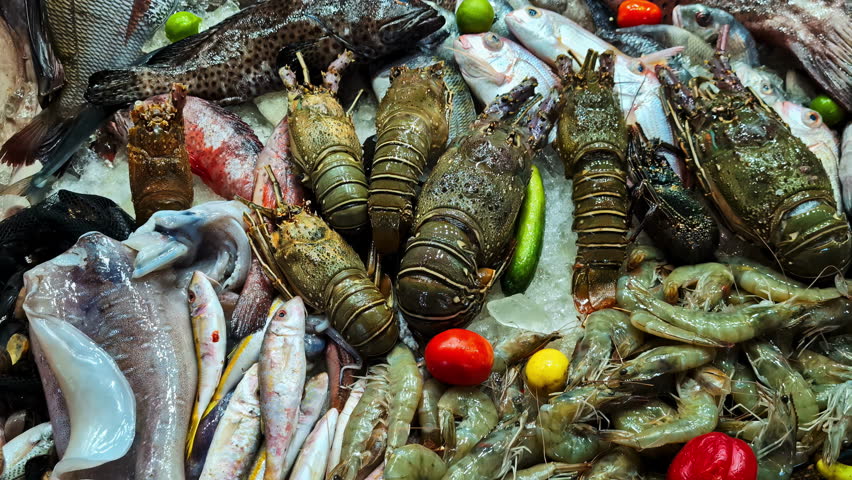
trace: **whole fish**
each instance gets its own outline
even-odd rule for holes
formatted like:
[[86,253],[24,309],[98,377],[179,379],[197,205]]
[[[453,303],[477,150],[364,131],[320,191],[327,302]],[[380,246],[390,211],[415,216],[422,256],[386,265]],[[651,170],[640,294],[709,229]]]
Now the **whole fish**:
[[306,373],[306,364],[304,348],[305,323],[306,313],[304,303],[300,297],[295,297],[286,303],[280,299],[274,302],[270,308],[270,313],[274,313],[264,336],[259,365],[259,374],[261,409],[261,416],[264,428],[266,460],[265,480],[281,480],[285,474],[286,454],[296,430],[301,394],[304,389]]
[[[194,96],[188,96],[183,111],[186,148],[189,155],[191,171],[196,175],[218,195],[228,200],[233,199],[237,196],[248,199],[252,198],[255,185],[256,167],[263,145],[250,126],[234,113],[215,104]],[[169,96],[158,95],[143,101],[147,105],[164,103]],[[117,122],[119,130],[125,129],[129,122],[128,118],[121,117]]]
[[46,14],[48,30],[56,56],[61,61],[64,74],[64,86],[56,99],[34,118],[30,124],[4,143],[0,151],[0,161],[13,166],[30,165],[39,160],[43,166],[42,170],[32,178],[32,184],[38,188],[45,186],[50,178],[110,114],[109,110],[90,106],[84,98],[90,75],[100,70],[126,67],[139,57],[142,45],[176,8],[178,0],[119,0],[108,2],[96,0],[43,0],[41,3]]
[[852,122],[845,127],[842,138],[841,151],[839,170],[839,178],[842,192],[844,209],[848,212],[852,212]]
[[227,330],[224,313],[215,290],[209,279],[201,272],[195,271],[189,285],[188,295],[191,321],[195,343],[196,360],[198,365],[198,386],[188,434],[187,453],[191,452],[197,428],[220,380],[227,352]]
[[[535,92],[543,96],[547,96],[560,81],[548,65],[517,43],[492,33],[462,35],[454,41],[455,59],[459,66],[462,75],[473,93],[480,102],[487,105],[500,95],[507,93],[527,78],[534,78],[539,81]],[[507,16],[507,26],[511,27]]]
[[[128,381],[136,399],[136,434],[129,452],[121,458],[97,467],[81,478],[157,478],[184,479],[184,447],[197,381],[197,371],[185,288],[176,288],[176,272],[170,269],[150,274],[138,279],[133,278],[135,252],[118,241],[99,233],[90,233],[85,235],[66,253],[29,271],[25,276],[27,295],[23,305],[30,316],[53,316],[77,328],[112,357]],[[58,452],[62,455],[69,447],[69,434],[79,427],[67,424],[70,404],[66,407],[55,377],[37,355],[36,360],[45,385],[58,386],[45,389]]]
[[321,419],[308,437],[300,454],[294,466],[290,479],[295,480],[320,480],[324,478],[326,464],[330,451],[338,418],[338,411],[332,407]]
[[831,128],[824,124],[819,113],[803,106],[789,101],[784,101],[771,105],[789,127],[792,134],[800,139],[810,151],[814,153],[824,167],[830,181],[839,213],[842,210],[842,196],[839,175],[840,154],[839,150],[840,146],[837,136]]
[[589,31],[593,33],[596,29],[592,18],[592,14],[586,0],[531,0],[530,3],[535,6],[554,11],[570,19]]
[[723,26],[727,25],[729,29],[727,38],[726,51],[730,58],[731,63],[745,62],[749,65],[754,67],[760,65],[757,45],[748,29],[732,15],[723,9],[710,7],[702,4],[694,4],[690,5],[679,5],[672,10],[672,22],[674,26],[682,28],[694,34],[709,44],[715,44]]
[[476,117],[476,112],[473,97],[452,56],[448,60],[436,55],[416,54],[384,66],[372,79],[372,88],[377,98],[380,102],[390,86],[389,75],[392,67],[402,65],[412,68],[421,68],[443,60],[445,64],[443,71],[444,81],[448,89],[452,94],[452,103],[450,123],[449,143],[458,136],[466,132]]
[[296,51],[302,51],[309,66],[313,69],[325,68],[343,49],[353,50],[362,61],[369,61],[396,52],[439,28],[444,22],[436,11],[417,0],[408,2],[345,0],[322,0],[314,1],[271,0],[245,9],[210,29],[170,45],[157,52],[143,65],[126,69],[101,71],[92,76],[86,97],[97,105],[121,105],[165,91],[174,82],[185,84],[195,95],[224,104],[241,103],[268,92],[280,89],[279,66],[294,62]]
[[186,476],[187,480],[197,480],[201,475],[215,431],[225,412],[232,396],[234,392],[230,392],[225,395],[215,403],[203,417],[196,431],[195,439],[193,439],[192,450],[186,461]]
[[0,288],[0,320],[10,316],[19,292],[23,284],[23,272],[62,253],[73,245],[82,234],[93,231],[98,231],[118,240],[125,240],[136,226],[132,218],[111,200],[95,195],[80,194],[64,190],[60,190],[39,203],[21,211],[15,215],[0,222]]
[[[806,70],[830,95],[848,110],[852,110],[852,17],[849,13],[846,0],[730,0],[656,0],[663,10],[663,23],[669,23],[675,7],[682,4],[699,3],[729,12],[751,32],[757,40],[785,48],[803,64]],[[614,9],[622,0],[607,0]]]
[[[299,411],[297,428],[292,442],[288,450],[284,470],[289,471],[295,462],[299,454],[306,439],[313,430],[328,397],[329,393],[329,376],[324,372],[313,377],[306,383],[304,395],[302,399]],[[325,459],[322,464],[323,472],[325,468]]]
[[683,65],[691,77],[700,76],[710,77],[709,71],[706,67],[705,61],[710,60],[713,56],[714,50],[705,40],[686,29],[666,24],[659,24],[655,25],[642,25],[633,27],[618,29],[617,32],[629,32],[653,38],[664,48],[669,48],[680,46],[684,48],[680,55],[686,60]]
[[200,480],[231,480],[241,478],[247,472],[260,445],[261,435],[260,402],[259,394],[258,365],[254,364],[247,372],[238,385],[218,426],[212,440],[203,470],[200,476]]

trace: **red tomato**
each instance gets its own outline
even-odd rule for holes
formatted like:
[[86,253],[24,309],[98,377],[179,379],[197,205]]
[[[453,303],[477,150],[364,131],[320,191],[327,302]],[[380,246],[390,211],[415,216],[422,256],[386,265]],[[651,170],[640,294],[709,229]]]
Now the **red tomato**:
[[686,443],[674,459],[668,470],[667,480],[756,480],[758,466],[756,457],[749,445],[742,440],[733,438],[720,432],[714,432],[696,437]]
[[451,329],[438,334],[430,340],[425,349],[425,358],[428,371],[437,379],[445,383],[456,385],[478,385],[489,377],[493,362],[493,350],[491,344],[483,337],[471,331],[463,329]]
[[641,25],[648,25],[659,24],[662,19],[662,12],[659,6],[647,0],[627,0],[619,5],[617,16],[617,20],[618,26],[623,28]]

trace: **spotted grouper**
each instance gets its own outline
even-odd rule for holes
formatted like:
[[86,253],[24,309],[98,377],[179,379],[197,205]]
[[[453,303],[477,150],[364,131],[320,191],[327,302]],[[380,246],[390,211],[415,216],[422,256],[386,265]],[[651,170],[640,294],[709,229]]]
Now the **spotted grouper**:
[[159,51],[142,66],[98,72],[91,77],[86,97],[93,103],[101,105],[120,105],[168,91],[170,85],[176,82],[185,84],[193,95],[224,104],[240,103],[282,87],[277,68],[285,64],[293,64],[297,52],[301,51],[310,69],[324,68],[344,49],[353,50],[360,61],[370,61],[409,47],[415,42],[440,28],[445,20],[436,11],[419,0],[404,2],[389,0],[373,1],[353,0],[270,0],[240,12],[207,31],[186,38]]

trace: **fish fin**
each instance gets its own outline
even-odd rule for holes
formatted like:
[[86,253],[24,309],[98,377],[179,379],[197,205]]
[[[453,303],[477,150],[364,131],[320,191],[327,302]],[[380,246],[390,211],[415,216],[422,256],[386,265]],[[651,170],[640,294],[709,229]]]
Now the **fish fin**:
[[326,24],[323,20],[312,14],[306,14],[305,16],[315,22],[327,35],[340,43],[347,49],[352,51],[357,57],[366,58],[375,58],[376,56],[374,49],[360,45],[354,44],[341,36]]
[[806,70],[829,94],[832,98],[842,104],[847,111],[852,111],[852,52],[852,22],[847,15],[840,18],[835,18],[819,25],[827,31],[808,37],[817,39],[822,44],[809,47],[795,39],[790,45],[790,49],[802,63]]
[[138,87],[138,76],[132,69],[124,70],[105,70],[97,72],[91,75],[88,88],[85,94],[85,98],[94,105],[101,105],[120,106],[129,104],[135,100],[145,98],[155,93],[166,93],[164,92],[147,92],[142,88]]
[[686,49],[682,46],[676,46],[645,55],[639,58],[645,65],[653,65],[665,63],[666,60],[680,53]]
[[29,124],[6,141],[0,149],[0,162],[13,166],[30,165],[56,148],[68,132],[73,122],[73,118],[63,119],[55,109],[45,109],[32,119]]
[[210,36],[214,34],[218,29],[214,27],[197,34],[190,36],[152,52],[144,63],[147,65],[178,65],[186,62],[196,57],[198,51],[196,47],[206,42]]

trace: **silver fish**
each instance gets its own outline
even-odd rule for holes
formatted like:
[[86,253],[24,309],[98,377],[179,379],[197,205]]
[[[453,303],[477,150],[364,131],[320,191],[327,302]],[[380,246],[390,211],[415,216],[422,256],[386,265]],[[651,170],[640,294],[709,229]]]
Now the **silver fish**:
[[139,57],[142,45],[176,8],[178,0],[116,0],[108,2],[97,0],[43,0],[42,4],[46,15],[48,29],[56,56],[61,61],[64,72],[64,85],[57,99],[41,112],[28,126],[6,141],[0,150],[1,161],[14,166],[29,165],[39,160],[45,167],[32,178],[33,185],[39,188],[46,185],[51,175],[61,167],[108,115],[108,110],[89,106],[84,98],[90,75],[103,69],[127,67]]
[[702,4],[692,4],[690,5],[678,5],[672,12],[672,23],[676,26],[684,29],[694,34],[709,44],[715,44],[723,26],[729,26],[728,40],[726,51],[732,63],[742,61],[752,66],[760,66],[757,45],[748,29],[732,15],[724,10],[707,6]]
[[[184,478],[184,447],[197,381],[197,370],[185,288],[176,288],[177,275],[170,269],[152,273],[140,279],[133,279],[135,252],[118,241],[99,233],[90,233],[82,236],[74,246],[64,254],[29,271],[25,276],[27,294],[24,305],[31,315],[54,316],[76,327],[110,355],[127,378],[136,399],[136,434],[130,451],[120,459],[93,469],[84,478],[167,478],[180,480]],[[69,447],[68,412],[61,397],[55,377],[40,356],[36,356],[41,376],[45,381],[48,404],[58,451],[61,455]]]
[[584,28],[591,32],[595,32],[596,28],[592,18],[592,14],[585,0],[530,0],[532,5],[554,11],[570,19],[580,25]]
[[852,214],[852,122],[844,129],[841,146],[841,153],[839,167],[839,180],[841,185],[843,205],[848,215]]

